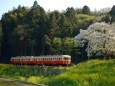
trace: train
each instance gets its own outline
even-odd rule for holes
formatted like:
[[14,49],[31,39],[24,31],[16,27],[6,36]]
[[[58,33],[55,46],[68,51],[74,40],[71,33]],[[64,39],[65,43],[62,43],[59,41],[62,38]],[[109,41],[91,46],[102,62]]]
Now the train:
[[15,64],[29,65],[71,65],[71,56],[69,55],[47,55],[45,56],[21,56],[11,57],[11,64],[17,65]]

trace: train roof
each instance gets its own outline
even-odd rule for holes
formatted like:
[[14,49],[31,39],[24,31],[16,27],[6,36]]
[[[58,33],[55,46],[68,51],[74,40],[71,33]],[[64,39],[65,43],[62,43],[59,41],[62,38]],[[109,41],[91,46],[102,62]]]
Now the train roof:
[[56,58],[60,56],[68,57],[72,57],[69,55],[43,55],[39,56],[22,56],[10,57],[13,58],[34,58],[41,57],[42,58],[47,57],[51,57],[55,58],[56,56]]

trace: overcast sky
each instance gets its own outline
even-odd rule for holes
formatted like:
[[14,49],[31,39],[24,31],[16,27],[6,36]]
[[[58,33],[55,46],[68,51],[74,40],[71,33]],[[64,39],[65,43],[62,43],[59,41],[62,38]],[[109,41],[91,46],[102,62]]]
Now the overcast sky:
[[[64,10],[66,10],[67,7],[81,8],[82,7],[85,5],[89,6],[91,10],[98,9],[96,10],[100,10],[100,9],[109,7],[111,8],[114,4],[115,6],[115,0],[36,0],[37,1],[40,6],[42,6],[47,12],[50,8],[51,11],[56,10],[61,10],[59,11]],[[10,9],[11,11],[13,7],[17,7],[18,5],[30,7],[34,4],[33,3],[35,0],[1,0],[0,3],[0,19],[2,15],[2,14],[9,11]]]

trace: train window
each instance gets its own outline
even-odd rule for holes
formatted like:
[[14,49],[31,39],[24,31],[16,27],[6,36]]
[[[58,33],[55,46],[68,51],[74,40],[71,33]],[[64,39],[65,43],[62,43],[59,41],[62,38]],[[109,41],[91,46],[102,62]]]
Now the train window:
[[38,59],[39,58],[35,58],[37,62]]
[[69,60],[71,59],[67,57],[65,58],[63,59],[65,60]]

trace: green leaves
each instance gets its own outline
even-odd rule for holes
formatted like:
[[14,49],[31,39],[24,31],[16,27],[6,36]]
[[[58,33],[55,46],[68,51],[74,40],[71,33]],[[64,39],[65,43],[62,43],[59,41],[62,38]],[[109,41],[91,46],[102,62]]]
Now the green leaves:
[[110,12],[109,13],[111,17],[110,19],[110,23],[115,22],[115,5],[112,6],[114,7],[112,7]]
[[86,5],[85,5],[82,10],[82,13],[85,14],[90,14],[91,12],[90,13],[90,8]]

